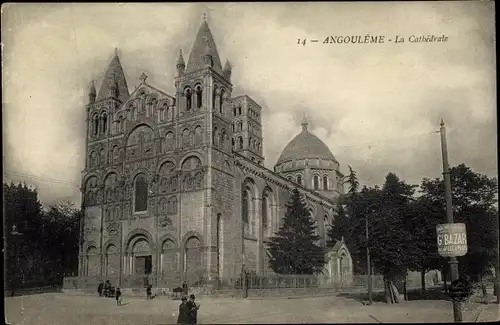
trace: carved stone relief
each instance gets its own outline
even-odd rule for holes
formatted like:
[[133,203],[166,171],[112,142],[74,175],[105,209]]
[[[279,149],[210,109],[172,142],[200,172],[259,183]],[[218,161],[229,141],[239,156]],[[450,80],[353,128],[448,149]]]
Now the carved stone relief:
[[113,236],[118,234],[119,230],[119,223],[117,222],[109,222],[107,225],[106,229],[109,235]]

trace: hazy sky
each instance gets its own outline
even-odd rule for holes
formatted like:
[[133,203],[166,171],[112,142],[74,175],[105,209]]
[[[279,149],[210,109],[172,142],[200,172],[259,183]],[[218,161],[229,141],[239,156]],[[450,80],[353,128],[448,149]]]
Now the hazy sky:
[[[5,179],[27,180],[39,188],[39,196],[45,204],[66,198],[80,204],[79,184],[84,163],[85,106],[90,80],[97,80],[97,90],[114,49],[118,47],[130,90],[140,83],[139,74],[146,72],[149,83],[173,94],[173,80],[177,53],[182,47],[186,61],[204,10],[222,60],[229,59],[233,66],[234,95],[246,93],[262,105],[265,165],[271,170],[284,147],[299,131],[302,111],[306,113],[310,123],[309,128],[327,144],[345,172],[350,164],[357,172],[362,184],[381,184],[388,172],[393,171],[409,182],[418,184],[423,177],[440,177],[442,171],[439,133],[430,134],[438,129],[441,116],[448,127],[450,165],[465,162],[476,171],[497,176],[494,5],[491,1],[475,2],[378,3],[258,4],[54,4],[2,5],[3,75],[3,119],[4,171],[33,175],[31,179],[4,174]],[[367,34],[394,39],[396,35],[406,38],[406,43],[364,44],[321,44],[327,36],[343,35],[354,36]],[[447,43],[407,43],[410,35],[448,36]],[[319,43],[297,45],[298,38],[319,39]]]

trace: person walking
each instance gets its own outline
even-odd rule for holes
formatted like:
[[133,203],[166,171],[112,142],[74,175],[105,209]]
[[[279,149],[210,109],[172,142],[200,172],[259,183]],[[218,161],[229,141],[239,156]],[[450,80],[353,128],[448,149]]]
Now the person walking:
[[120,306],[122,303],[122,296],[120,288],[116,288],[115,295],[116,300],[117,304],[117,306]]
[[189,294],[188,293],[188,286],[185,280],[182,285],[183,293],[185,295]]
[[196,304],[195,299],[195,295],[193,294],[191,294],[188,302],[189,314],[189,320],[190,320],[189,324],[197,324],[197,311],[199,310],[200,306],[199,304]]
[[179,313],[177,321],[177,324],[186,324],[184,325],[190,324],[190,320],[189,313],[190,312],[189,307],[187,303],[187,299],[184,295],[181,299],[181,303],[179,306]]
[[153,299],[152,298],[152,286],[153,285],[149,284],[146,290],[147,296],[147,300]]
[[104,285],[104,296],[106,297],[110,297],[110,295],[111,285],[109,280],[106,280],[105,284]]

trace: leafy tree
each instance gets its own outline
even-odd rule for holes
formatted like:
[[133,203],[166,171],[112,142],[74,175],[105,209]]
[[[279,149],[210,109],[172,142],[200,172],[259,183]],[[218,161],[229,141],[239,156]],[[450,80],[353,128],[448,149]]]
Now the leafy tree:
[[78,263],[79,217],[80,212],[68,202],[61,202],[53,206],[46,212],[42,210],[42,206],[38,200],[38,194],[36,190],[29,187],[25,184],[4,183],[4,217],[6,230],[5,234],[6,242],[6,284],[12,289],[45,285],[60,284],[64,273],[77,272]]
[[345,208],[343,204],[338,204],[334,211],[334,221],[332,225],[328,228],[327,233],[328,238],[327,243],[327,247],[333,247],[337,241],[343,239],[341,238],[346,238],[350,235],[349,228],[350,227]]
[[30,280],[30,276],[37,268],[40,263],[40,248],[37,242],[40,237],[40,226],[42,222],[41,204],[38,200],[37,191],[24,183],[15,184],[12,182],[9,184],[3,183],[4,195],[4,219],[6,246],[6,276],[7,284],[12,290],[24,285],[24,283]]
[[321,273],[326,262],[324,249],[317,244],[321,237],[316,234],[317,224],[311,217],[310,212],[297,189],[293,189],[284,218],[284,224],[276,234],[270,238],[269,247],[267,253],[269,257],[269,264],[273,271],[279,274],[314,274]]
[[47,249],[52,262],[50,266],[46,269],[52,274],[61,276],[68,273],[76,273],[78,269],[79,227],[81,213],[71,202],[65,201],[60,201],[50,207],[44,216],[44,236],[45,240],[44,244]]
[[[497,208],[495,207],[497,191],[497,179],[474,172],[463,163],[451,169],[451,181],[454,222],[465,223],[467,229],[468,251],[467,255],[458,258],[460,271],[479,281],[495,264],[498,258],[498,241],[496,229]],[[437,179],[424,179],[422,183],[422,193],[440,213],[437,218],[440,223],[447,223],[443,180]]]
[[443,212],[442,205],[437,205],[426,196],[422,195],[409,204],[405,219],[406,232],[408,236],[408,250],[413,253],[409,257],[409,270],[421,272],[421,279],[422,291],[426,291],[425,282],[425,275],[427,271],[434,269],[440,269],[444,259],[438,255],[437,248],[437,239],[436,226],[439,222]]
[[392,284],[402,277],[406,276],[408,263],[411,261],[410,257],[412,253],[409,249],[408,231],[405,225],[405,214],[410,203],[413,199],[415,185],[409,185],[402,181],[393,173],[389,173],[386,177],[385,183],[381,191],[373,189],[372,191],[366,190],[365,198],[368,203],[363,209],[363,213],[371,217],[368,243],[374,266],[383,274],[386,291],[386,301],[391,302],[391,292]]

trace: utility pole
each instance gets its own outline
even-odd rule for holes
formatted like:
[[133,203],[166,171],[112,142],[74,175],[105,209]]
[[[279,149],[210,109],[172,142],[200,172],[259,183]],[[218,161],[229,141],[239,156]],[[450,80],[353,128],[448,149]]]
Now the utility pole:
[[497,213],[496,219],[497,221],[497,248],[496,246],[497,252],[497,257],[495,273],[495,288],[497,300],[496,301],[497,304],[500,305],[500,231],[499,226],[500,228],[500,221],[498,211]]
[[[441,135],[442,158],[443,166],[443,174],[445,189],[446,209],[447,219],[447,223],[454,223],[453,214],[450,171],[449,167],[447,150],[446,129],[443,119],[441,119],[440,135]],[[449,265],[451,272],[451,280],[454,281],[459,278],[458,261],[456,257],[450,257]],[[453,300],[453,308],[454,318],[455,322],[462,322],[462,313],[463,309],[462,302],[460,302]]]
[[367,264],[368,284],[368,297],[369,301],[368,304],[370,305],[373,303],[372,298],[372,279],[371,264],[370,253],[368,245],[368,241],[369,237],[368,232],[368,214],[366,214],[365,217],[365,227],[367,244],[366,251]]

